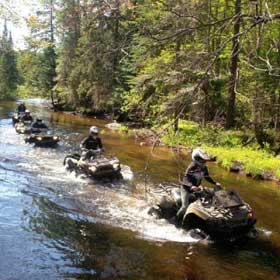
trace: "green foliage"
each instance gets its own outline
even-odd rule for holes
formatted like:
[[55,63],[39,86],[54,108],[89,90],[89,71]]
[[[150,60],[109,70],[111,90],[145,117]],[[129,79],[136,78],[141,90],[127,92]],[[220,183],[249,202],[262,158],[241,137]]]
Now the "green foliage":
[[56,75],[55,70],[55,54],[53,48],[48,48],[38,52],[34,52],[29,50],[24,50],[19,52],[18,57],[18,68],[21,74],[22,83],[23,85],[20,89],[20,94],[25,94],[26,93],[32,96],[38,96],[50,98],[51,92],[55,85],[55,79],[54,81]]
[[[224,131],[225,121],[228,115],[229,85],[232,81],[233,36],[236,25],[235,0],[224,1],[220,0],[203,1],[175,0],[122,0],[92,1],[42,0],[43,7],[33,16],[29,17],[28,22],[32,36],[28,40],[28,50],[20,52],[18,65],[24,85],[19,91],[54,97],[66,108],[81,109],[88,111],[106,111],[115,116],[121,114],[134,121],[138,121],[148,126],[160,126],[168,122],[173,123],[178,118],[195,122],[204,129],[194,130],[189,124],[180,122],[180,131],[175,135],[166,136],[169,142],[186,143],[190,146],[207,143],[213,146],[240,147],[255,134],[257,140],[254,145],[277,151],[280,147],[277,139],[280,126],[279,107],[280,102],[279,79],[280,60],[279,55],[280,22],[277,16],[273,21],[267,20],[265,1],[259,4],[259,17],[246,1],[241,3],[242,22],[238,36],[239,46],[237,63],[238,73],[232,106],[234,110],[235,130]],[[279,14],[279,5],[268,3],[271,16]],[[266,18],[263,23],[253,21],[262,17]]]
[[280,159],[274,156],[267,152],[259,150],[255,150],[251,148],[233,148],[213,147],[205,146],[206,150],[212,154],[217,155],[218,159],[222,166],[228,169],[233,166],[233,161],[238,161],[243,163],[246,173],[250,173],[251,175],[256,176],[261,174],[262,175],[266,173],[273,174],[280,180]]
[[184,145],[190,147],[194,147],[198,145],[222,146],[223,147],[241,147],[245,139],[249,138],[248,132],[244,131],[244,132],[232,130],[226,130],[219,128],[210,125],[205,128],[203,128],[198,124],[194,122],[180,120],[179,125],[179,131],[175,133],[171,130],[164,138],[165,143],[179,144]]
[[19,52],[18,69],[20,70],[22,87],[20,89],[20,95],[24,95],[29,94],[33,96],[40,96],[54,99],[53,98],[53,90],[56,84],[56,58],[57,58],[54,41],[54,9],[55,0],[41,0],[42,8],[37,11],[36,16],[31,16],[27,19],[27,23],[30,30],[31,36],[27,37],[26,41],[28,48]]
[[16,54],[13,48],[13,43],[11,33],[9,34],[5,20],[3,31],[3,35],[0,39],[0,99],[12,99],[16,97],[16,91],[19,80],[19,77],[16,65],[17,65],[17,59]]

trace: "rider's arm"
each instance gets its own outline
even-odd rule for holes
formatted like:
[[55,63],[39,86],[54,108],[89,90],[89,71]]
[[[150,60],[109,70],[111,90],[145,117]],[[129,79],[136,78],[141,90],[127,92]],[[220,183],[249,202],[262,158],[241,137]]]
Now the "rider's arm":
[[192,162],[187,168],[185,172],[185,174],[183,180],[183,184],[190,189],[195,183],[192,179],[193,179],[192,177],[192,173],[193,173],[195,168],[196,168],[195,164]]
[[37,128],[37,124],[38,123],[34,122],[31,124],[31,128]]
[[217,184],[216,181],[213,180],[212,177],[210,177],[208,170],[208,169],[205,165],[203,169],[204,175],[204,177],[208,182],[213,184]]
[[86,144],[88,139],[88,137],[84,138],[80,144],[80,149],[85,149]]

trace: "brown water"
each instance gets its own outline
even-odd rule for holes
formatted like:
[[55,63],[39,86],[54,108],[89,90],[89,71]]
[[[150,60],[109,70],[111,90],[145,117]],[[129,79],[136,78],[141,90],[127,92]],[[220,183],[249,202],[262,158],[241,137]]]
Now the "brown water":
[[[97,120],[59,113],[49,113],[41,100],[29,100],[29,109],[47,121],[57,134],[61,135],[62,141],[57,149],[36,148],[24,143],[23,136],[16,134],[11,122],[11,116],[16,107],[15,103],[0,103],[0,110],[0,266],[0,279],[173,279],[229,279],[280,279],[280,194],[278,185],[271,182],[260,182],[227,172],[213,164],[208,167],[214,178],[228,188],[233,188],[239,191],[242,197],[251,204],[258,219],[259,237],[242,245],[221,246],[213,243],[206,244],[190,237],[188,233],[173,226],[162,220],[155,220],[147,215],[147,202],[145,198],[145,188],[151,188],[158,182],[168,180],[177,180],[188,164],[188,160],[179,160],[177,155],[165,148],[158,148],[150,155],[151,147],[142,147],[131,137],[104,128],[105,121]],[[125,164],[131,167],[134,173],[134,179],[103,185],[79,178],[65,171],[62,162],[65,155],[78,149],[79,142],[87,133],[89,125],[96,125],[102,128],[102,136],[107,154],[114,154]]]

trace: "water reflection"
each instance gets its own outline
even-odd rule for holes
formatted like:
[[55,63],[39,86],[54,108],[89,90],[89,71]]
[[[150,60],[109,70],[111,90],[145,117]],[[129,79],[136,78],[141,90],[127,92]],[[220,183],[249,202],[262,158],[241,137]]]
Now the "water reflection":
[[[22,220],[24,230],[34,233],[38,233],[34,236],[34,242],[39,242],[49,249],[50,259],[58,264],[63,264],[59,269],[60,274],[67,278],[74,279],[159,279],[149,277],[156,277],[159,269],[161,271],[164,265],[168,265],[164,272],[160,273],[162,279],[171,279],[173,274],[173,269],[171,265],[175,260],[170,259],[166,252],[161,246],[157,247],[142,240],[135,240],[132,232],[105,226],[95,222],[94,218],[82,214],[75,211],[70,211],[68,207],[74,202],[69,202],[67,209],[45,197],[37,196],[33,196],[31,203],[24,208]],[[156,248],[159,252],[151,255],[151,248]],[[174,277],[178,273],[175,269]],[[159,258],[160,252],[164,254]]]

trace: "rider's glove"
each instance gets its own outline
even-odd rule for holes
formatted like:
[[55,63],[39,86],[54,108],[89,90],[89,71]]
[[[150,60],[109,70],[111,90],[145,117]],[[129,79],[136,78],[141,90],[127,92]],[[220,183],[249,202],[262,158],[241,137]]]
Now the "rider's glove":
[[191,189],[192,193],[193,192],[201,191],[201,187],[199,186],[192,186]]
[[222,190],[222,187],[220,183],[216,182],[215,187],[216,190]]

